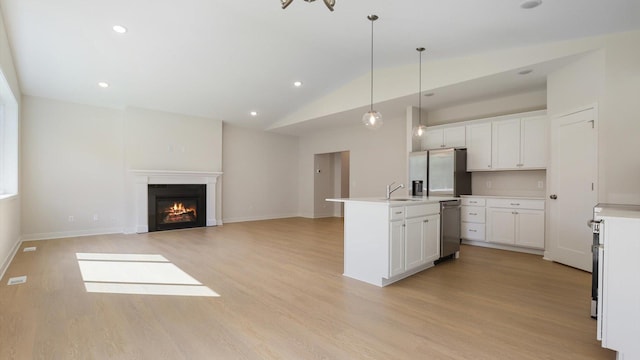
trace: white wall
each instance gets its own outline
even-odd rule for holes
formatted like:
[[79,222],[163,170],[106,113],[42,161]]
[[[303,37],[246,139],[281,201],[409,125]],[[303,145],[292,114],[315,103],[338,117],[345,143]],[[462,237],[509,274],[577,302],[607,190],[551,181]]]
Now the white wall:
[[223,163],[224,168],[222,197],[223,209],[222,207],[223,222],[234,222],[296,216],[298,212],[298,138],[291,136],[271,133],[247,129],[225,123],[223,127]]
[[127,170],[183,170],[220,171],[222,164],[222,134],[220,121],[139,109],[118,110],[25,96],[23,101],[22,166],[24,175],[21,180],[22,190],[23,239],[40,239],[128,231],[133,228],[133,179]]
[[[405,117],[384,119],[384,125],[379,130],[373,131],[358,125],[352,127],[323,131],[300,138],[299,167],[299,213],[305,217],[313,217],[314,211],[314,154],[320,154],[349,151],[350,178],[349,197],[385,197],[385,185],[394,181],[398,183],[407,183],[406,142],[406,121]],[[398,194],[406,194],[406,191],[399,191]],[[354,122],[359,124],[359,118]]]
[[[0,199],[0,277],[8,266],[11,259],[20,242],[20,225],[21,221],[20,214],[20,194],[22,190],[18,188],[19,195],[8,199]],[[18,83],[17,77],[5,28],[3,16],[0,11],[0,70],[6,79],[17,102],[21,107],[21,92]],[[17,132],[20,133],[20,128]]]
[[124,127],[127,169],[151,170],[222,171],[222,122],[210,119],[143,109],[129,108],[124,113],[125,118]]
[[[124,157],[122,111],[68,103],[40,98],[25,96],[23,100],[22,155],[22,231],[24,239],[52,238],[87,234],[121,232],[123,224]],[[93,219],[96,214],[99,220]]]
[[431,126],[462,121],[477,119],[530,111],[546,109],[547,97],[546,89],[524,92],[520,93],[494,97],[477,101],[469,102],[464,104],[427,110],[426,125]]
[[640,204],[640,133],[640,45],[640,31],[613,38],[607,43],[605,63],[605,69],[604,100],[600,109],[599,158],[600,187],[600,202],[625,203]]
[[[497,196],[511,196],[534,197],[545,197],[546,193],[546,170],[529,170],[527,171],[504,171],[482,172],[474,172],[472,175],[472,192],[474,195]],[[542,182],[542,187],[538,187],[540,182]]]

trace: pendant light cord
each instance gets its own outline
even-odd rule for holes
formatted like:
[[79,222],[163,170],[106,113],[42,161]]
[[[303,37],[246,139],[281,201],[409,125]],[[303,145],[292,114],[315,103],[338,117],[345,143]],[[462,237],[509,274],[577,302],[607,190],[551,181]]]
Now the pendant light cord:
[[370,107],[370,111],[373,112],[373,99],[374,77],[374,39],[374,22],[377,18],[375,15],[368,18],[371,20],[371,76]]
[[424,48],[418,48],[419,56],[419,94],[418,92],[419,100],[419,125],[422,125],[422,118],[421,113],[422,115],[421,101],[421,97],[422,97],[421,93],[422,73],[422,63],[421,59],[422,57],[422,49]]
[[422,74],[422,52],[426,49],[422,47],[420,47],[416,49],[419,53],[419,94],[418,92],[419,100],[419,126],[422,126],[422,113],[421,101],[422,93],[421,95]]

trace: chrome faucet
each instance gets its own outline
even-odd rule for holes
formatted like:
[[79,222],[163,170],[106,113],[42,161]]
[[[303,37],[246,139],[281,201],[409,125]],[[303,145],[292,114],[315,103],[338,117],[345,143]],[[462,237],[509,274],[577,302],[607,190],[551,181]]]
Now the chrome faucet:
[[396,182],[392,182],[392,183],[386,186],[386,199],[389,200],[392,193],[397,190],[401,188],[404,188],[404,184],[400,184],[391,190],[391,186]]

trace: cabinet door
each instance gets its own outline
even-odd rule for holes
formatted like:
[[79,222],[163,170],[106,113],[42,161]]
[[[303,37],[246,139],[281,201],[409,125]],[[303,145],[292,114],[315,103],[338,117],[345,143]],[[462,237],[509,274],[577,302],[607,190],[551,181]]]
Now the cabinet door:
[[492,163],[491,159],[492,155],[492,124],[489,122],[477,124],[469,125],[466,127],[467,153],[467,171],[487,171],[492,170]]
[[441,148],[444,144],[443,139],[443,129],[428,129],[424,134],[424,138],[422,142],[422,148],[425,150]]
[[389,278],[404,272],[404,227],[404,220],[390,221],[389,257],[390,255],[389,264]]
[[540,249],[544,249],[544,211],[538,210],[517,210],[516,222],[517,220],[516,229],[516,238],[515,245],[530,247]]
[[548,139],[547,126],[547,117],[545,116],[539,117],[523,118],[521,121],[521,147],[520,151],[522,168],[546,168],[547,164]]
[[515,210],[498,208],[487,208],[487,241],[490,242],[514,245],[515,241],[516,229]]
[[415,218],[407,219],[405,223],[405,271],[410,270],[421,265],[425,264],[425,221],[427,221],[427,217],[419,217]]
[[522,166],[520,162],[520,139],[521,135],[520,124],[520,119],[510,119],[508,120],[494,121],[492,124],[492,167],[494,170],[499,169],[518,169]]
[[443,141],[444,147],[466,147],[466,133],[465,126],[456,126],[458,127],[443,128]]
[[439,259],[440,257],[440,217],[437,213],[426,217],[423,221],[423,236],[425,254],[424,257],[424,262],[429,263]]

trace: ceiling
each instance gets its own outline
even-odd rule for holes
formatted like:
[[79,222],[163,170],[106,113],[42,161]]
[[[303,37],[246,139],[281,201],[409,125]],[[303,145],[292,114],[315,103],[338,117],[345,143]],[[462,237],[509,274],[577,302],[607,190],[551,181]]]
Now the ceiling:
[[[530,10],[520,8],[521,0],[401,0],[336,0],[335,11],[330,13],[322,1],[308,2],[296,0],[284,11],[279,0],[235,0],[231,1],[191,0],[174,1],[164,0],[0,0],[23,94],[78,103],[117,108],[137,107],[211,118],[243,126],[265,129],[288,115],[369,72],[371,24],[365,16],[375,13],[381,17],[375,24],[375,68],[393,67],[416,63],[416,46],[427,47],[423,60],[443,59],[488,51],[623,31],[640,29],[640,0],[544,0],[540,7]],[[479,90],[493,89],[497,92],[512,88],[539,87],[545,72],[538,72],[528,83],[513,84],[497,76],[439,92],[437,101],[443,104],[476,97]],[[338,123],[331,116],[305,125],[291,126],[291,134]],[[381,105],[380,112],[405,111],[407,98]],[[120,35],[111,29],[116,24],[125,26],[129,32]],[[111,85],[105,89],[96,86],[101,80]],[[293,86],[296,80],[304,82],[300,89]],[[436,106],[424,100],[423,107]],[[250,114],[251,110],[259,113],[254,118]],[[544,71],[554,68],[547,63]]]

